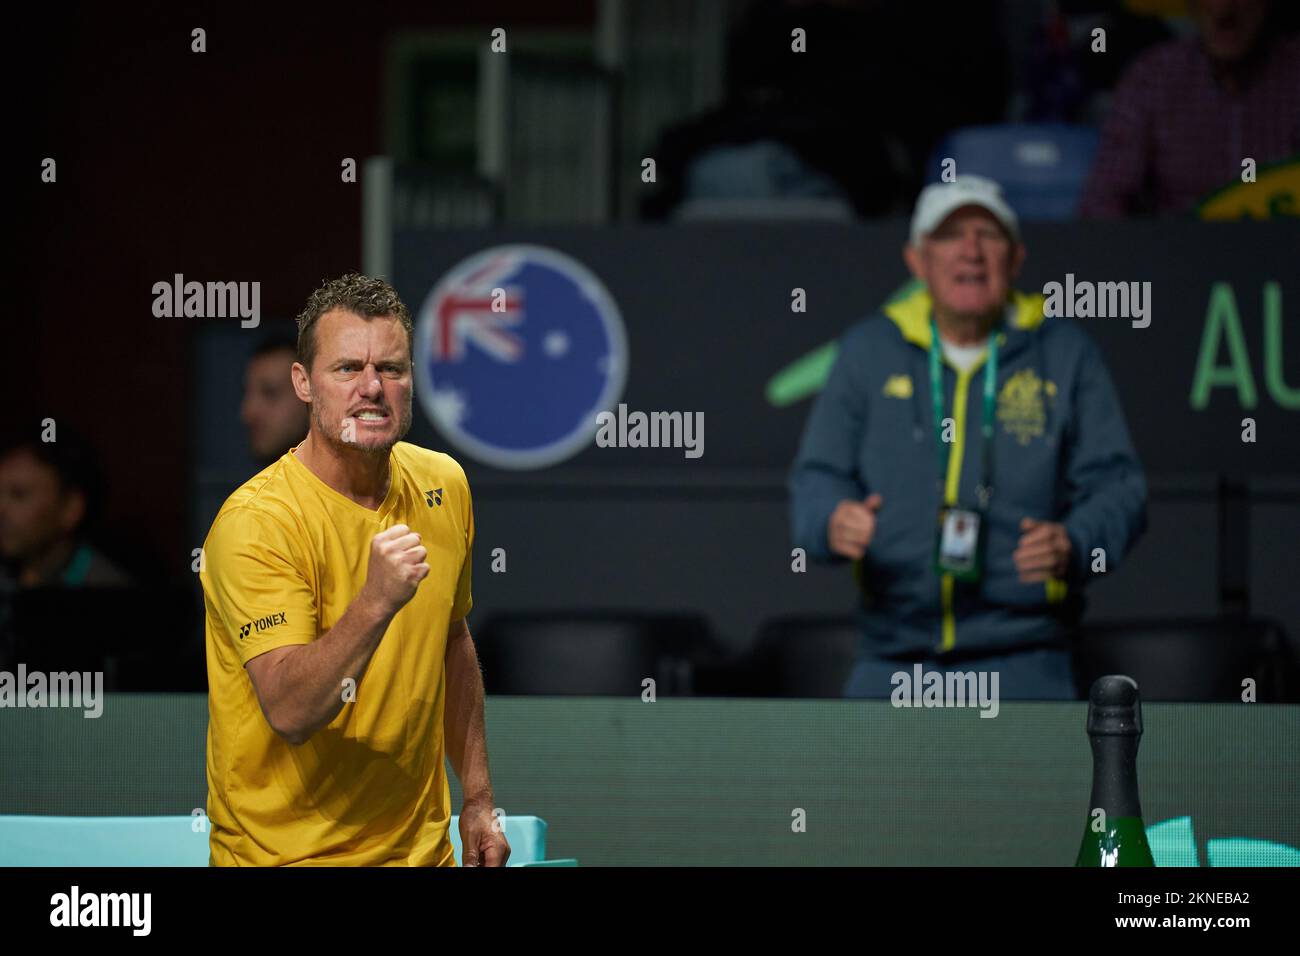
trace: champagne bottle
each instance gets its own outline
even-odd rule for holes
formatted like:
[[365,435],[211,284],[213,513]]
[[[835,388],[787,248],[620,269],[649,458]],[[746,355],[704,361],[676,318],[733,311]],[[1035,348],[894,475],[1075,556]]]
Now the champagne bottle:
[[1140,697],[1137,683],[1128,676],[1109,675],[1098,678],[1090,690],[1087,729],[1090,739],[1094,770],[1089,813],[1075,866],[1155,866],[1146,835],[1140,807],[1136,771],[1136,758],[1142,732]]

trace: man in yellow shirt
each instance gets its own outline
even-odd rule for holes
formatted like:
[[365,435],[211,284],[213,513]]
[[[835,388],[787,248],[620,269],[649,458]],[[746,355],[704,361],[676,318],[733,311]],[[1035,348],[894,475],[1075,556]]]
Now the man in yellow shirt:
[[444,760],[448,756],[466,794],[459,821],[464,865],[504,865],[510,849],[494,817],[483,722],[483,684],[467,623],[474,528],[470,491],[464,471],[453,458],[402,441],[412,417],[412,322],[395,289],[382,280],[349,274],[326,283],[312,295],[298,321],[298,361],[292,366],[293,388],[311,410],[308,438],[240,487],[221,508],[205,542],[200,574],[205,600],[210,719],[207,744],[211,865],[456,865],[449,837],[450,795]]

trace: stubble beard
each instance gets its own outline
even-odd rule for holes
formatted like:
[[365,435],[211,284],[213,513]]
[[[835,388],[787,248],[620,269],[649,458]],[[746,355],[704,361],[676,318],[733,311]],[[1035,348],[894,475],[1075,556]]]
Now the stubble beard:
[[363,445],[359,442],[350,442],[343,439],[343,423],[347,418],[341,419],[336,427],[330,427],[318,409],[316,403],[311,403],[311,416],[315,431],[320,435],[331,448],[340,453],[359,453],[373,457],[387,457],[393,446],[404,438],[409,431],[412,423],[412,414],[411,403],[407,400],[400,412],[398,428],[395,436],[378,444]]

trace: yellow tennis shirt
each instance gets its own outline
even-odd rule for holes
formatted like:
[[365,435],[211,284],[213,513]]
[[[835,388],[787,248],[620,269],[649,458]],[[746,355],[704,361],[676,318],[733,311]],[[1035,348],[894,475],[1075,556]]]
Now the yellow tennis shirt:
[[[445,652],[449,622],[465,617],[471,607],[471,554],[474,532],[470,491],[462,466],[448,456],[399,441],[390,452],[391,489],[378,511],[371,511],[327,486],[290,451],[229,496],[213,523],[204,546],[200,574],[204,594],[209,707],[206,763],[211,865],[455,865],[449,836],[450,796],[444,761]],[[395,615],[348,702],[332,722],[300,746],[291,746],[274,732],[262,712],[245,663],[279,646],[309,644],[333,627],[365,583],[372,537],[397,523],[419,532],[430,569],[412,599]]]

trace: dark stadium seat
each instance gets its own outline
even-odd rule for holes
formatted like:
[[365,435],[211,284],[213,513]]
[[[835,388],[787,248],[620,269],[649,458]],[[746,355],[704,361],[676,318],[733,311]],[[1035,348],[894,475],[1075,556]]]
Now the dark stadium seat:
[[942,161],[947,158],[955,160],[956,175],[975,174],[995,179],[1001,184],[1008,201],[1024,221],[1062,221],[1076,218],[1078,205],[1098,143],[1098,132],[1091,127],[1056,124],[999,124],[958,129],[949,134],[932,153],[928,169],[928,182],[939,182]]
[[1120,622],[1086,626],[1075,648],[1076,683],[1082,697],[1096,677],[1112,673],[1126,674],[1138,682],[1144,701],[1241,701],[1244,680],[1249,677],[1256,681],[1256,701],[1270,703],[1298,701],[1300,692],[1296,679],[1296,662],[1280,627],[1270,620],[1226,619],[1186,619]]
[[861,641],[861,626],[850,616],[821,617],[795,616],[775,618],[764,623],[745,665],[747,692],[756,696],[807,698],[840,698]]
[[496,614],[473,632],[488,694],[512,695],[642,695],[644,679],[654,678],[656,694],[686,695],[692,692],[692,674],[695,658],[712,655],[712,642],[705,620],[699,616],[608,612],[576,613]]

